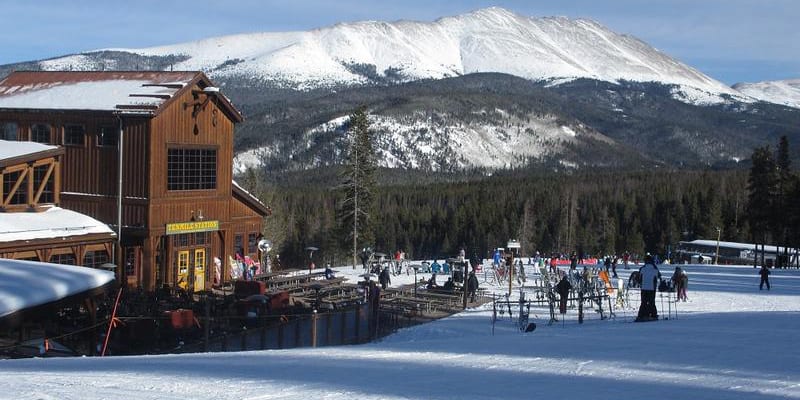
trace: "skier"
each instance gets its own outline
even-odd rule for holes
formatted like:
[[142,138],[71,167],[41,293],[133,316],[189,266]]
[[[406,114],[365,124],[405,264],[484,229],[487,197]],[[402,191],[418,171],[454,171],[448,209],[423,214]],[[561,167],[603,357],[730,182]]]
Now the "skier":
[[658,316],[655,300],[655,296],[657,285],[661,278],[660,272],[656,266],[653,258],[650,254],[645,257],[645,264],[639,270],[641,278],[641,299],[640,308],[638,313],[637,322],[657,320]]
[[381,285],[382,289],[386,289],[391,282],[390,277],[389,268],[385,267],[381,272],[379,276],[379,281]]
[[560,297],[559,310],[560,314],[566,314],[567,303],[569,292],[572,287],[567,278],[566,274],[562,274],[560,282],[556,286],[555,288]]
[[470,297],[470,301],[474,303],[476,300],[476,293],[479,286],[479,283],[474,271],[471,271],[467,282],[468,294]]
[[759,272],[759,273],[761,277],[759,288],[761,290],[763,290],[764,283],[767,287],[767,290],[770,290],[769,276],[770,272],[767,266],[763,265]]
[[676,267],[671,279],[672,284],[675,289],[677,296],[677,300],[686,301],[686,286],[688,282],[688,278],[685,272],[680,267]]

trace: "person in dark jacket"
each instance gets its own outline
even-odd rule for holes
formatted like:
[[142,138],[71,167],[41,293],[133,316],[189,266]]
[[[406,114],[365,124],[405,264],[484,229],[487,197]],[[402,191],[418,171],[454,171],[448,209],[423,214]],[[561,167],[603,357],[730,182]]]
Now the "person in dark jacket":
[[645,263],[639,270],[641,278],[641,300],[640,307],[636,321],[638,322],[645,321],[658,320],[658,315],[655,300],[655,295],[658,284],[661,278],[660,272],[656,266],[652,256],[648,255],[645,258]]
[[379,276],[379,281],[381,285],[381,288],[385,290],[391,282],[390,275],[388,267],[385,267],[381,272]]
[[764,283],[767,287],[767,290],[770,290],[770,286],[769,277],[770,272],[767,266],[763,265],[759,272],[759,273],[761,277],[759,288],[761,290],[763,290]]
[[479,282],[476,276],[474,271],[470,271],[467,283],[468,294],[470,297],[470,301],[474,303],[476,300],[476,294],[479,287]]
[[562,315],[566,313],[567,302],[570,289],[571,290],[572,286],[569,282],[566,274],[563,274],[560,281],[555,288],[560,297],[559,311]]

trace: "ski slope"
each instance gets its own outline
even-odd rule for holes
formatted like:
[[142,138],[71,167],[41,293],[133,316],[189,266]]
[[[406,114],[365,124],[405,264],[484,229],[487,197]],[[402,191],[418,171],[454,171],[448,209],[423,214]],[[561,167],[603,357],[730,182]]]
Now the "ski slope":
[[[678,318],[649,323],[631,323],[635,310],[617,310],[617,318],[603,321],[589,311],[584,324],[578,324],[573,310],[563,322],[548,326],[546,310],[535,310],[534,320],[539,327],[531,333],[520,333],[505,314],[497,323],[492,335],[491,305],[465,311],[438,321],[400,331],[376,343],[349,346],[209,354],[93,358],[8,360],[0,362],[0,398],[5,399],[318,399],[525,399],[534,398],[651,399],[759,399],[800,398],[800,352],[795,341],[800,325],[800,271],[773,270],[771,291],[759,291],[757,270],[750,266],[689,266],[688,302],[678,304]],[[356,278],[363,270],[339,267],[339,274]],[[413,274],[393,277],[393,286],[413,281]],[[663,264],[661,273],[668,279],[674,267]],[[504,294],[508,287],[492,286],[488,290]],[[620,277],[631,273],[619,266]],[[667,315],[656,297],[661,316]]]

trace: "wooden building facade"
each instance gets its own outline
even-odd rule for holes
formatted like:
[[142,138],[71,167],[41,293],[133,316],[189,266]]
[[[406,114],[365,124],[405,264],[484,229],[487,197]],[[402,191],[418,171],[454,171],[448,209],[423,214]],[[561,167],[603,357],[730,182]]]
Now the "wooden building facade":
[[107,225],[91,217],[59,207],[61,185],[60,168],[64,154],[63,148],[36,143],[0,140],[0,258],[46,262],[94,267],[98,267],[110,260],[116,236]]
[[[227,259],[238,251],[257,259],[257,243],[268,208],[233,182],[232,166],[234,125],[242,120],[241,115],[202,72],[14,72],[0,83],[0,139],[44,142],[63,146],[61,206],[92,216],[108,224],[120,234],[117,278],[129,286],[151,290],[164,285],[199,291],[229,278]],[[222,260],[217,271],[213,258]]]

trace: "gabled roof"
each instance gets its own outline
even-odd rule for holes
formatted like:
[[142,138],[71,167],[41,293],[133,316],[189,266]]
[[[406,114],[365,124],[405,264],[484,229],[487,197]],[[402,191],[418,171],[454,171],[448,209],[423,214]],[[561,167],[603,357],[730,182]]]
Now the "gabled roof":
[[[196,85],[202,89],[213,85],[209,78],[201,72],[127,71],[80,72],[68,71],[18,71],[11,74],[0,82],[0,109],[25,110],[41,110],[104,111],[127,114],[157,115],[176,98]],[[237,122],[242,122],[242,116],[224,95],[213,92],[214,98],[231,119]]]
[[12,141],[0,140],[0,167],[3,167],[37,160],[56,155],[60,155],[64,153],[63,148],[34,142],[22,141]]

